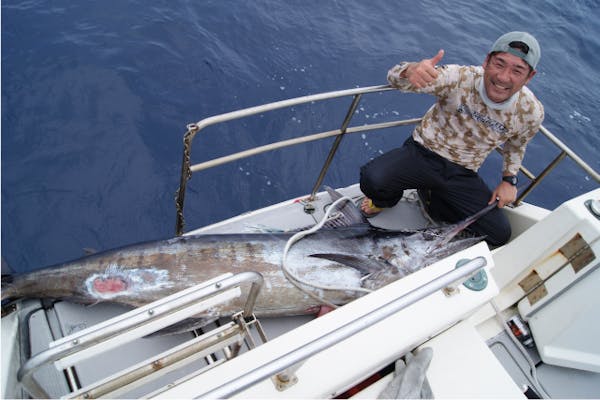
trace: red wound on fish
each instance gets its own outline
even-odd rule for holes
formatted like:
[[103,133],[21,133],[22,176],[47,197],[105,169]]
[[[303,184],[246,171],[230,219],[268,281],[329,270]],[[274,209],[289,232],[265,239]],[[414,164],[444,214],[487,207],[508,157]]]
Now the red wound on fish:
[[116,293],[121,292],[127,290],[128,286],[127,282],[120,277],[111,277],[105,278],[99,277],[93,280],[93,288],[96,292],[101,293]]

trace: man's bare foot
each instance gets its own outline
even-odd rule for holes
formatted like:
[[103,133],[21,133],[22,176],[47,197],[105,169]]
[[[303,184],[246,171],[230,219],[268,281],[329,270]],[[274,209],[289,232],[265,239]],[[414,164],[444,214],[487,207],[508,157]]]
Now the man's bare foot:
[[383,209],[375,206],[372,202],[372,200],[366,197],[365,197],[362,202],[360,208],[363,215],[367,218],[373,217],[381,212]]

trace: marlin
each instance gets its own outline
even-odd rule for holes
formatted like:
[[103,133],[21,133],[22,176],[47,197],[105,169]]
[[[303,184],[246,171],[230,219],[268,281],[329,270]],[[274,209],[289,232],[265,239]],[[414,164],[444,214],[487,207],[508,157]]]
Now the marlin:
[[[256,301],[255,314],[259,317],[315,314],[323,303],[342,305],[435,262],[453,253],[471,246],[482,238],[456,238],[457,234],[477,219],[485,210],[457,224],[439,228],[427,229],[410,234],[377,229],[365,223],[358,210],[352,202],[348,202],[340,211],[341,226],[326,227],[300,240],[290,248],[286,260],[289,270],[306,282],[313,282],[318,288],[308,286],[300,289],[288,279],[282,269],[282,258],[284,247],[294,232],[266,233],[217,234],[175,237],[171,239],[141,243],[98,253],[51,267],[12,277],[12,281],[2,286],[2,299],[31,298],[64,299],[85,304],[109,302],[138,307],[228,272],[256,271],[262,274],[265,282]],[[217,306],[201,317],[207,321],[230,315],[243,308],[244,295],[239,300]],[[333,199],[340,198],[339,193],[328,189]],[[314,292],[317,296],[308,296],[307,290]]]

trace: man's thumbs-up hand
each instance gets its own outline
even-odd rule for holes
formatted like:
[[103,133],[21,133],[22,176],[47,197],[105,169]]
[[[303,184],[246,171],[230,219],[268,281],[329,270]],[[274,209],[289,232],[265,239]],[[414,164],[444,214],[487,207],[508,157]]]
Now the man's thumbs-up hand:
[[403,72],[402,77],[408,79],[411,84],[417,88],[421,88],[426,86],[437,78],[438,72],[434,67],[440,62],[444,55],[444,51],[442,48],[434,57],[420,61],[421,62],[410,64],[408,68]]

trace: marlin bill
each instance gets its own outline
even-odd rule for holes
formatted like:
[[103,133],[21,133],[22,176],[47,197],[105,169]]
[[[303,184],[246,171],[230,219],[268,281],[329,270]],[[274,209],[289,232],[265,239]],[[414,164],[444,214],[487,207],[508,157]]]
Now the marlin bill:
[[[257,316],[284,316],[316,313],[322,304],[318,298],[339,306],[365,294],[355,288],[374,290],[478,242],[481,238],[456,238],[456,234],[473,222],[476,216],[454,225],[429,229],[410,234],[380,230],[363,223],[356,224],[359,213],[350,201],[341,210],[344,224],[319,230],[294,244],[289,251],[286,261],[289,270],[304,281],[336,289],[316,289],[308,285],[305,289],[314,292],[317,299],[294,286],[286,277],[282,270],[282,258],[285,246],[293,233],[216,234],[178,237],[167,240],[147,242],[98,253],[77,260],[16,276],[2,286],[2,299],[33,298],[63,299],[88,304],[109,302],[138,307],[226,273],[256,271],[265,278],[254,309]],[[243,308],[243,295],[238,302],[225,303],[210,310],[210,314],[203,315],[207,320],[229,315]],[[336,192],[330,191],[332,198],[339,197]]]

